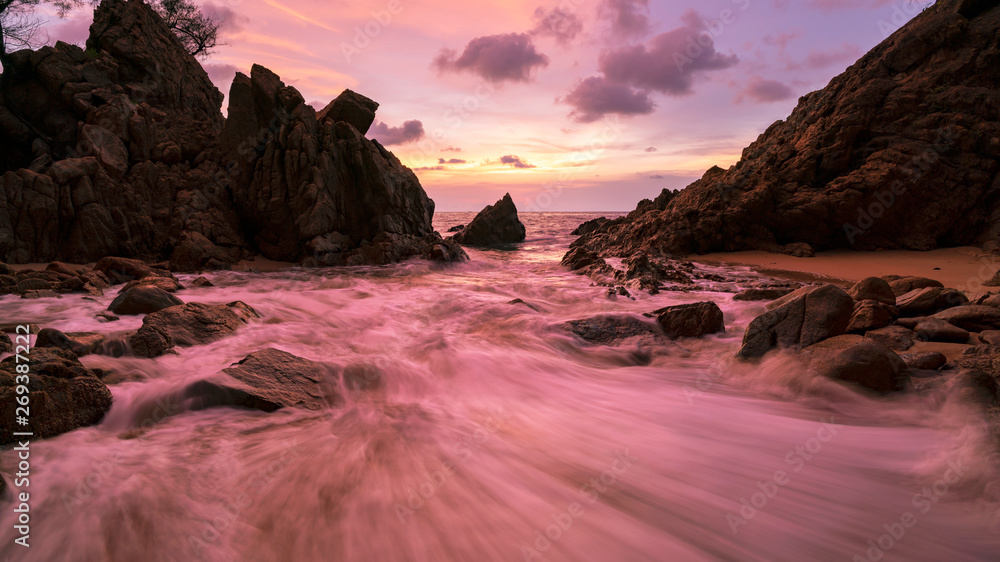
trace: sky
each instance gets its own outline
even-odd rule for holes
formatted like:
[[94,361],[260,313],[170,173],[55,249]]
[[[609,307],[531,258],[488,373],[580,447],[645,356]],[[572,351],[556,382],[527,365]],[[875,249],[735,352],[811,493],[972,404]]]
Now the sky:
[[[248,73],[254,63],[268,67],[320,109],[347,87],[381,103],[368,137],[378,139],[415,172],[439,211],[476,211],[509,193],[522,211],[626,211],[665,188],[682,189],[714,164],[726,168],[738,161],[742,150],[772,123],[787,116],[803,94],[819,89],[931,2],[916,0],[478,0],[212,0],[201,3],[204,11],[223,20],[224,46],[202,63],[215,84],[226,94],[237,71]],[[45,26],[45,39],[84,43],[92,14],[80,10]]]

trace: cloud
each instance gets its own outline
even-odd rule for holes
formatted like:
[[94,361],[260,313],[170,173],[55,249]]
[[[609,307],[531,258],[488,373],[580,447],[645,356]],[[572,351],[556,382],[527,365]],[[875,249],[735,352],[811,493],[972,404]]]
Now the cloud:
[[548,11],[542,7],[538,7],[533,14],[534,28],[529,32],[533,35],[553,37],[558,43],[564,45],[569,44],[583,29],[583,24],[579,17],[573,13],[558,7]]
[[738,104],[745,98],[749,98],[758,103],[769,103],[795,97],[790,87],[780,82],[768,79],[764,79],[758,76],[754,76],[750,80],[747,86],[739,95],[736,100]]
[[231,84],[238,70],[236,66],[230,64],[212,63],[206,63],[202,65],[213,83],[220,84]]
[[411,169],[415,172],[420,171],[442,171],[448,169],[444,166],[439,165],[437,166],[428,166],[413,168]]
[[511,155],[505,155],[500,158],[500,163],[522,169],[535,168],[536,166],[527,162],[528,161],[522,160],[519,156]]
[[[830,12],[843,9],[864,8],[875,8],[892,4],[894,0],[810,0],[807,4],[812,7],[825,12]],[[926,2],[928,5],[934,2]]]
[[698,14],[690,10],[682,16],[684,24],[680,27],[653,37],[647,45],[634,45],[602,53],[599,63],[600,70],[613,82],[656,91],[672,95],[682,95],[691,93],[695,73],[729,68],[739,61],[735,55],[724,55],[715,50],[713,37],[704,27]]
[[776,35],[767,35],[763,37],[763,42],[768,45],[777,47],[780,53],[784,53],[788,44],[802,36],[802,32],[795,31],[793,32],[783,33]]
[[461,152],[462,150],[461,148],[455,147],[448,147],[443,149],[442,148],[442,152]]
[[858,46],[845,43],[840,46],[832,48],[826,51],[821,51],[811,50],[807,56],[801,61],[787,63],[786,70],[797,70],[805,68],[810,69],[815,69],[846,61],[852,62],[856,60],[860,57],[862,51]]
[[570,115],[576,122],[587,123],[595,121],[607,114],[636,115],[652,113],[655,106],[647,91],[636,90],[627,85],[612,83],[604,77],[593,76],[580,81],[574,90],[560,100],[574,108]]
[[549,58],[536,50],[530,35],[523,33],[509,33],[474,38],[466,46],[460,56],[452,49],[442,49],[433,61],[433,66],[442,72],[470,72],[478,75],[491,82],[498,83],[506,81],[515,82],[530,82],[534,70],[549,65]]
[[598,7],[599,18],[610,23],[612,33],[620,37],[633,37],[644,36],[651,30],[652,26],[649,16],[649,0],[604,0]]
[[439,158],[438,163],[441,164],[465,164],[466,160],[454,158],[449,159]]
[[656,152],[658,148],[650,146],[645,149],[645,152],[648,153]]
[[248,17],[234,11],[226,5],[218,5],[211,2],[206,2],[202,7],[203,14],[211,19],[220,22],[220,29],[227,33],[235,33],[243,30],[249,21]]
[[391,127],[383,122],[375,121],[369,131],[369,136],[384,145],[394,145],[405,144],[415,142],[420,140],[426,135],[421,121],[417,120],[409,120],[404,122],[402,126],[398,127]]
[[664,179],[665,177],[664,175],[660,174],[649,175],[649,179]]

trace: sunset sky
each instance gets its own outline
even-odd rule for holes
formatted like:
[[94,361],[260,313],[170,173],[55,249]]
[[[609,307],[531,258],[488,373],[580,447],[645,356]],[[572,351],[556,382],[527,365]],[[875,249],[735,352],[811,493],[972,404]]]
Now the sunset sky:
[[[203,4],[206,10],[225,19],[226,45],[203,63],[217,86],[226,94],[236,71],[247,73],[254,62],[269,67],[319,108],[348,87],[381,103],[370,137],[379,139],[416,173],[440,211],[477,210],[509,191],[522,211],[631,210],[640,199],[655,196],[663,187],[682,188],[715,164],[726,168],[737,160],[742,149],[774,121],[786,117],[802,94],[820,88],[930,1],[892,0],[512,0],[500,1],[385,0],[363,1],[277,0],[222,0]],[[83,44],[91,17],[84,10],[47,26],[48,38]]]

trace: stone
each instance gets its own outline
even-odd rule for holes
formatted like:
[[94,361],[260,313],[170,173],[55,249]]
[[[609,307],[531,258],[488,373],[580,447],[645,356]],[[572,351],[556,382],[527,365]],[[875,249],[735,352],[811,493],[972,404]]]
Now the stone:
[[209,378],[193,383],[185,388],[183,395],[195,409],[229,406],[248,408],[269,412],[286,407],[299,407],[314,410],[321,409],[324,405],[339,402],[331,380],[336,373],[328,366],[301,358],[287,352],[272,348],[267,348],[251,354],[232,366]]
[[904,277],[889,282],[889,286],[897,297],[904,295],[914,290],[933,287],[940,288],[944,288],[943,284],[938,281],[932,279],[916,276]]
[[659,336],[656,326],[639,318],[624,315],[612,316],[605,315],[584,319],[570,321],[565,323],[564,327],[588,343],[606,345],[612,345],[629,338],[641,336]]
[[170,270],[177,272],[192,272],[208,269],[210,264],[224,264],[226,270],[235,261],[231,255],[199,232],[186,231],[181,234],[180,242],[175,246],[170,259]]
[[738,356],[742,358],[758,358],[773,348],[802,348],[831,337],[845,333],[854,309],[854,301],[845,291],[833,285],[828,284],[802,288],[772,303],[775,307],[753,320],[747,328]]
[[340,121],[348,123],[363,135],[367,133],[375,118],[375,113],[379,106],[376,102],[349,89],[345,89],[342,93],[323,109],[318,112],[316,116],[319,121],[328,120],[335,122]]
[[599,229],[611,221],[606,216],[593,219],[583,222],[575,229],[570,233],[573,235],[580,236],[588,234]]
[[883,279],[876,277],[868,277],[858,282],[850,288],[847,292],[855,301],[874,300],[892,306],[896,305],[896,297],[889,284]]
[[979,335],[980,342],[991,345],[1000,346],[1000,330],[984,330]]
[[142,279],[133,280],[128,282],[119,290],[119,294],[125,293],[135,287],[153,287],[158,288],[169,293],[174,293],[179,290],[184,288],[176,278],[169,277],[150,276]]
[[912,316],[932,314],[945,309],[969,303],[968,298],[962,293],[958,291],[941,287],[926,287],[912,290],[900,296],[896,301],[901,314],[908,316]]
[[188,303],[168,308],[144,316],[142,327],[127,340],[134,354],[141,357],[159,357],[175,346],[187,347],[209,343],[227,337],[254,318],[259,318],[259,314],[248,305],[239,300],[225,305],[216,305],[201,303]]
[[902,390],[908,379],[906,364],[897,354],[874,341],[863,341],[834,354],[819,355],[810,362],[809,371],[832,379],[855,384],[863,388],[882,394]]
[[914,344],[918,336],[915,332],[897,325],[891,325],[889,326],[867,332],[864,336],[865,339],[873,341],[885,347],[894,351],[904,351],[910,349]]
[[927,318],[916,325],[914,331],[921,340],[926,341],[956,343],[964,343],[968,342],[970,336],[969,332],[946,321],[936,318]]
[[738,301],[753,301],[774,300],[785,296],[796,290],[792,288],[748,288],[737,293],[733,296],[733,300]]
[[199,277],[191,282],[191,286],[196,287],[214,287],[215,285],[205,277]]
[[854,310],[846,331],[853,333],[864,333],[868,331],[885,327],[892,323],[900,315],[897,307],[886,304],[882,301],[870,299],[858,301],[854,306]]
[[4,333],[0,333],[0,354],[5,353],[13,353],[13,343],[9,336]]
[[113,300],[108,309],[118,315],[133,315],[146,314],[183,304],[181,299],[155,286],[138,285],[126,290]]
[[113,400],[111,393],[94,372],[83,366],[72,352],[58,348],[42,347],[33,349],[29,355],[30,375],[27,385],[29,390],[30,408],[29,424],[25,426],[15,425],[16,413],[16,365],[14,355],[0,362],[0,444],[6,445],[15,442],[14,431],[33,431],[35,439],[49,438],[78,428],[98,424],[111,407]]
[[666,335],[671,339],[684,338],[696,338],[725,331],[723,313],[716,303],[710,301],[664,307],[654,312],[657,323]]
[[462,224],[461,224],[450,227],[447,231],[448,232],[458,232],[464,229],[466,225]]
[[938,352],[919,352],[917,353],[904,353],[900,355],[907,367],[911,369],[928,370],[937,370],[946,365],[947,361],[946,356]]
[[463,245],[486,246],[521,242],[525,239],[526,233],[525,228],[518,218],[516,208],[508,192],[502,199],[493,205],[488,206],[478,213],[469,225],[453,236],[453,240]]
[[78,332],[64,333],[54,328],[45,328],[40,330],[34,344],[35,348],[53,347],[63,349],[71,352],[78,358],[95,352],[105,339],[104,335],[94,332]]
[[1000,309],[994,307],[982,305],[963,305],[944,310],[933,315],[932,317],[941,319],[968,331],[980,331],[1000,328]]

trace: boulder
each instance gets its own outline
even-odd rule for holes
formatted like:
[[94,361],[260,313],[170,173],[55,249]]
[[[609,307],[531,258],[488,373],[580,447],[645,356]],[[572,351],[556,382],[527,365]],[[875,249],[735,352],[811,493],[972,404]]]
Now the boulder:
[[865,339],[873,341],[889,349],[896,351],[904,351],[911,348],[917,339],[917,334],[913,331],[897,325],[892,325],[875,330],[871,330],[864,335]]
[[466,225],[462,224],[461,224],[450,227],[447,231],[448,232],[458,232],[464,229]]
[[248,323],[251,318],[260,318],[256,311],[241,301],[236,301],[225,305],[215,305],[200,303],[191,303],[175,306],[151,313],[144,317],[142,327],[129,338],[129,344],[134,354],[141,357],[159,357],[175,346],[185,347],[206,344],[224,338]]
[[137,285],[123,292],[113,300],[107,310],[119,315],[133,315],[146,314],[183,304],[181,299],[155,286]]
[[921,340],[926,341],[956,343],[967,343],[970,336],[969,332],[946,321],[936,318],[927,318],[917,324],[914,330],[917,335]]
[[112,284],[126,283],[133,280],[140,280],[149,277],[163,277],[172,278],[173,276],[167,271],[154,269],[140,260],[118,257],[108,257],[100,259],[94,266],[92,271],[102,273]]
[[831,337],[845,333],[854,309],[854,300],[844,291],[832,284],[802,288],[772,303],[775,307],[753,320],[747,328],[738,356],[745,358],[761,357],[772,348],[802,348]]
[[947,357],[941,353],[937,352],[918,352],[916,353],[904,353],[900,355],[907,367],[911,369],[928,370],[937,370],[947,364]]
[[868,331],[885,327],[892,323],[899,315],[897,307],[890,305],[878,300],[869,299],[871,300],[863,300],[856,303],[847,330],[848,332],[857,333],[864,333]]
[[169,293],[174,293],[179,290],[184,288],[176,278],[169,277],[150,276],[142,279],[134,280],[127,282],[119,291],[119,295],[135,287],[155,287],[160,289]]
[[913,290],[933,287],[940,288],[944,288],[943,284],[938,281],[924,277],[914,276],[904,277],[888,282],[893,293],[898,297],[906,294]]
[[656,337],[660,335],[655,325],[636,317],[623,315],[613,316],[607,315],[565,322],[564,327],[588,343],[607,345],[612,345],[629,338],[640,336],[651,336]]
[[969,331],[980,331],[1000,328],[1000,309],[984,305],[963,305],[944,310],[933,315],[933,317],[941,319]]
[[926,287],[912,290],[900,296],[897,300],[897,305],[902,315],[909,316],[914,316],[930,314],[949,308],[969,303],[967,296],[957,290],[940,287]]
[[10,338],[4,333],[0,333],[0,354],[7,353],[11,353],[13,350],[13,344]]
[[0,362],[0,444],[10,444],[16,441],[12,434],[16,431],[32,431],[35,438],[49,438],[82,427],[97,424],[111,408],[113,398],[111,393],[93,372],[82,365],[73,353],[62,349],[47,347],[36,348],[29,353],[30,376],[27,384],[29,391],[30,413],[28,425],[15,425],[16,415],[16,365],[14,355]]
[[181,236],[179,243],[175,246],[170,258],[170,270],[177,272],[191,272],[209,269],[228,269],[231,264],[236,262],[231,255],[200,233],[186,230]]
[[725,331],[723,313],[716,303],[710,301],[664,307],[654,312],[657,323],[666,335],[671,339],[684,338],[696,338]]
[[817,354],[809,364],[809,371],[832,379],[855,384],[878,393],[887,393],[902,389],[908,379],[905,362],[894,352],[873,341],[863,341],[834,354]]
[[454,235],[453,239],[460,244],[476,246],[485,246],[514,243],[524,241],[526,233],[525,228],[518,218],[516,208],[508,192],[500,201],[483,209],[464,229]]
[[331,381],[336,372],[328,366],[301,358],[275,348],[267,348],[250,354],[242,360],[211,377],[191,384],[184,390],[183,397],[196,409],[226,406],[249,408],[269,412],[285,407],[299,407],[316,410],[339,401]]
[[368,98],[349,89],[345,89],[339,96],[332,101],[323,109],[318,112],[316,116],[319,121],[329,120],[333,122],[346,122],[363,135],[367,133],[374,121],[379,104]]
[[214,287],[215,285],[205,277],[199,277],[191,282],[191,286],[196,287]]
[[64,333],[54,328],[44,328],[39,331],[33,347],[38,348],[50,347],[63,349],[71,352],[78,357],[94,353],[105,339],[104,335],[94,332],[78,332]]
[[883,279],[876,277],[868,277],[858,282],[846,292],[856,301],[872,300],[893,306],[896,305],[896,297],[889,284]]
[[592,219],[582,223],[570,233],[573,235],[580,236],[588,234],[597,230],[609,222],[610,222],[610,219],[603,217]]
[[1000,330],[984,330],[979,335],[980,342],[991,345],[1000,346]]

